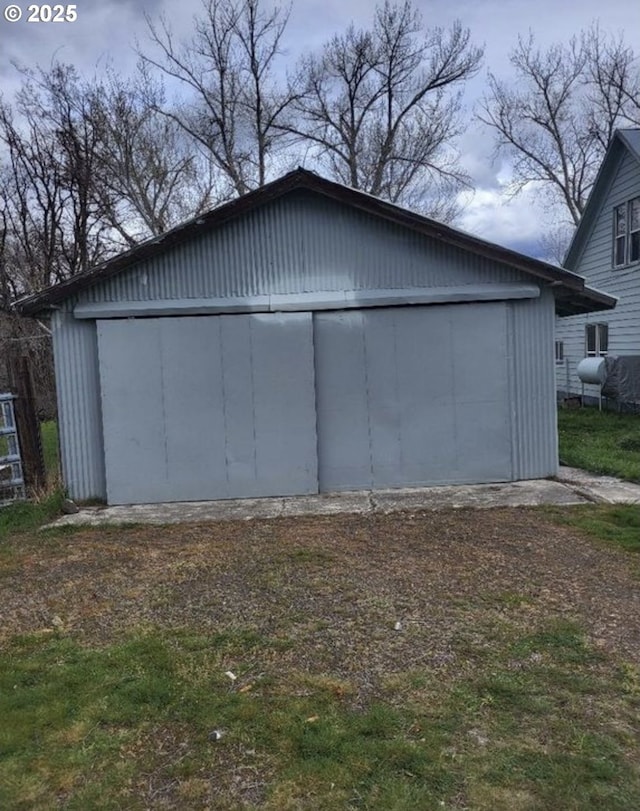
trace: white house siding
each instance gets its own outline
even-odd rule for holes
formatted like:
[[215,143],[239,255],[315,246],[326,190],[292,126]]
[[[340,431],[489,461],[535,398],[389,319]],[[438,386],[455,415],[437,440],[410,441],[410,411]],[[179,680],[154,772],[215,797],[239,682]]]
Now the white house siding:
[[[640,355],[640,264],[614,270],[612,265],[613,237],[613,210],[615,206],[640,195],[640,162],[625,150],[621,157],[604,194],[602,203],[593,220],[594,226],[586,241],[581,255],[572,270],[585,277],[588,285],[620,298],[615,310],[556,319],[556,339],[564,342],[564,363],[555,366],[558,391],[579,394],[583,387],[576,373],[577,364],[585,357],[585,324],[590,323],[607,323],[609,327],[609,341],[608,350],[610,355]],[[584,390],[586,396],[598,396],[598,387],[586,385]]]

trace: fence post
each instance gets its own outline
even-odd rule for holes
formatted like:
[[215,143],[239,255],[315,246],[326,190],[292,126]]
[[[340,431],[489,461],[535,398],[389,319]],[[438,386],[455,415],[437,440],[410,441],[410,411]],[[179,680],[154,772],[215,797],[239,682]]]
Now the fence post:
[[36,412],[31,373],[27,356],[9,358],[9,376],[12,389],[17,398],[14,403],[16,422],[22,455],[24,479],[27,486],[33,488],[43,488],[46,484],[46,476],[39,424]]

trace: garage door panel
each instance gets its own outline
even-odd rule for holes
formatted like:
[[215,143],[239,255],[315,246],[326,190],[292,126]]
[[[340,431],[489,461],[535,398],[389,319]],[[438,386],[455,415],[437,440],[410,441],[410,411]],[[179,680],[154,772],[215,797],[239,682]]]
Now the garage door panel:
[[258,489],[258,474],[256,462],[255,435],[255,418],[251,332],[250,323],[247,319],[233,316],[221,316],[217,319],[220,331],[220,355],[222,359],[222,376],[221,381],[224,403],[224,427],[226,476],[228,481],[227,490],[229,497],[252,497]]
[[165,319],[160,321],[163,363],[163,401],[169,477],[181,499],[188,493],[192,499],[210,499],[213,492],[219,499],[227,495],[227,480],[225,466],[225,434],[224,403],[221,385],[221,357],[219,351],[212,351],[212,347],[218,347],[220,333],[218,325],[206,319],[191,318],[185,323],[180,323],[180,319]]
[[[318,461],[320,490],[370,488],[372,483],[368,428],[366,419],[344,420],[345,413],[357,413],[352,404],[345,404],[345,409],[323,410],[323,419],[326,424],[331,426],[331,443],[319,443],[321,448]],[[322,426],[318,425],[319,434],[322,435]]]
[[416,410],[411,418],[403,420],[402,447],[403,465],[412,468],[411,481],[423,481],[425,462],[428,459],[428,469],[433,471],[439,481],[443,479],[455,461],[455,415],[452,408],[427,403],[421,411]]
[[[98,327],[104,411],[107,488],[110,503],[153,502],[169,500],[193,500],[317,492],[317,473],[313,384],[312,320],[309,313],[279,316],[261,316],[254,325],[255,316],[219,316],[102,321]],[[280,360],[287,365],[283,375]]]
[[108,494],[110,503],[144,502],[313,493],[319,491],[511,479],[511,432],[507,370],[507,320],[505,304],[426,306],[339,312],[238,315],[98,321],[98,334],[103,395]]
[[480,305],[467,305],[457,308],[459,313],[455,315],[454,328],[452,334],[452,352],[454,375],[454,388],[456,402],[480,402],[491,399],[497,403],[506,402],[507,392],[506,357],[507,353],[506,342],[507,328],[505,304],[489,303]]
[[311,313],[258,315],[251,318],[253,358],[256,451],[258,480],[272,480],[279,494],[314,493],[318,491],[312,320]]
[[503,481],[511,479],[511,448],[510,433],[505,412],[495,403],[488,404],[483,407],[477,403],[459,403],[455,406],[458,453],[457,480],[471,482],[484,481]]
[[365,361],[366,356],[363,330],[363,314],[360,310],[334,313],[315,313],[314,318],[314,333],[318,446],[318,471],[320,490],[336,490],[367,488],[372,486],[369,428],[367,413],[367,385]]
[[105,464],[107,471],[116,470],[118,475],[107,477],[107,496],[109,504],[126,503],[132,500],[129,495],[135,488],[140,494],[140,500],[149,500],[152,479],[161,487],[167,482],[167,464],[162,403],[162,379],[160,333],[156,323],[141,336],[135,321],[97,321],[97,330],[101,375],[108,380],[108,386],[102,386],[102,409],[105,443]]
[[446,405],[452,402],[453,380],[453,369],[448,350],[451,340],[450,317],[439,308],[430,308],[429,317],[425,319],[424,308],[407,308],[402,312],[401,317],[403,322],[402,329],[396,331],[397,354],[404,360],[397,366],[398,384],[401,404],[407,419],[411,419],[416,412],[420,413],[426,404]]
[[382,482],[386,485],[394,485],[396,474],[401,465],[401,447],[399,441],[401,427],[400,418],[400,401],[398,389],[398,380],[399,372],[397,360],[396,327],[397,316],[395,308],[366,311],[363,323],[366,351],[367,400],[373,483]]
[[[486,305],[391,308],[350,314],[348,331],[342,328],[344,316],[331,313],[316,315],[315,324],[320,485],[322,490],[343,489],[357,470],[357,487],[378,487],[511,479],[511,446],[506,359],[506,307],[502,304]],[[364,397],[353,397],[351,386],[361,384],[356,362],[364,364]],[[366,348],[361,359],[352,350],[361,340]],[[345,357],[355,358],[350,365]]]

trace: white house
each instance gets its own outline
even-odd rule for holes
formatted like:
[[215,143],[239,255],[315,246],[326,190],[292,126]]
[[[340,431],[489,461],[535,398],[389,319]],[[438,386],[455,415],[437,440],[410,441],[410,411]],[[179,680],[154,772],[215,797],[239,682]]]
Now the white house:
[[[617,307],[606,312],[591,312],[557,319],[555,350],[557,386],[560,395],[581,394],[582,386],[576,372],[577,365],[585,357],[640,357],[640,129],[617,130],[608,148],[581,220],[575,233],[565,261],[566,268],[585,277],[589,285],[618,297]],[[587,398],[598,396],[600,388],[587,384],[583,391]]]

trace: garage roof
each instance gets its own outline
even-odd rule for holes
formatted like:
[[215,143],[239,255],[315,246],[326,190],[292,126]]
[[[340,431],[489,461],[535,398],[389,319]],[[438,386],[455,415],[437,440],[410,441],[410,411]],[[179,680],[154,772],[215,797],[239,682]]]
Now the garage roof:
[[553,287],[556,301],[556,312],[562,316],[614,308],[618,299],[585,285],[584,278],[574,273],[479,238],[373,196],[326,179],[305,169],[299,168],[274,181],[188,221],[113,258],[67,280],[15,302],[14,307],[24,315],[35,315],[54,308],[66,299],[129,269],[136,263],[162,253],[173,246],[226,223],[295,190],[307,190],[400,225],[450,245],[517,269]]

